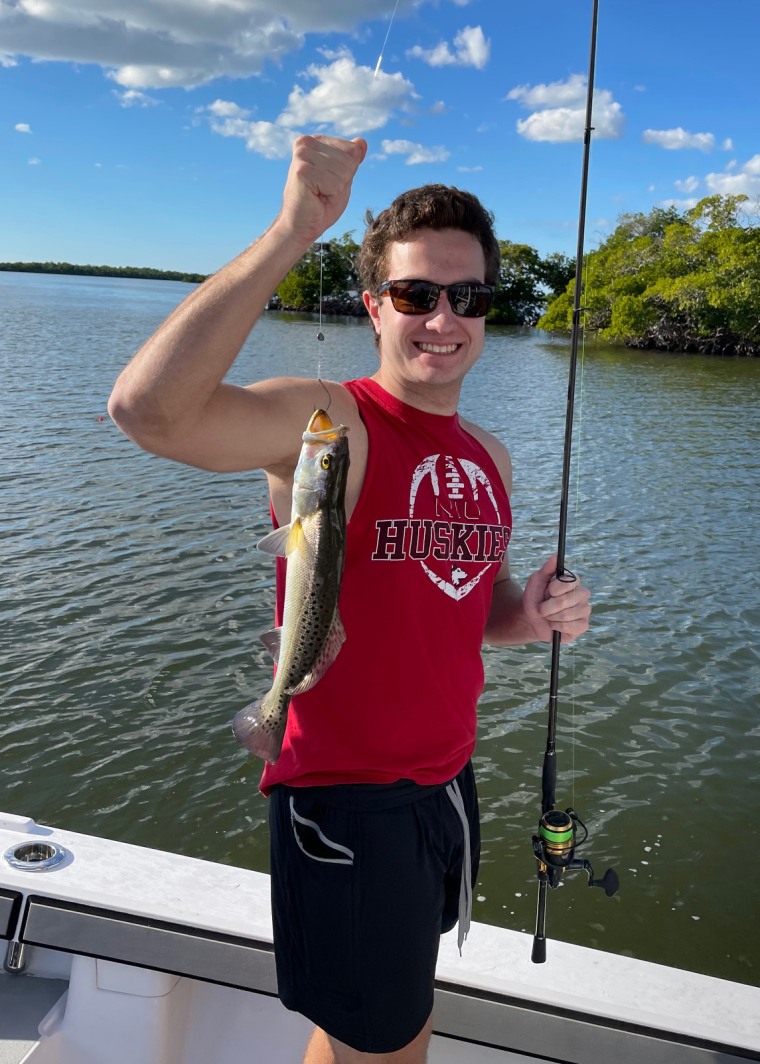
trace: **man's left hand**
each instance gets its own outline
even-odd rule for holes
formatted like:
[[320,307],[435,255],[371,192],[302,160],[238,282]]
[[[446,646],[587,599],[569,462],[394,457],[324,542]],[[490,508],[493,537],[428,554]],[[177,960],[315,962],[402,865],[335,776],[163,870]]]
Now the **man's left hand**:
[[565,644],[571,642],[588,630],[591,611],[589,589],[584,586],[579,578],[569,580],[567,571],[563,580],[556,579],[557,556],[553,555],[542,568],[534,572],[527,581],[523,596],[523,607],[526,618],[534,628],[536,641],[550,642],[555,631],[561,633],[561,642]]

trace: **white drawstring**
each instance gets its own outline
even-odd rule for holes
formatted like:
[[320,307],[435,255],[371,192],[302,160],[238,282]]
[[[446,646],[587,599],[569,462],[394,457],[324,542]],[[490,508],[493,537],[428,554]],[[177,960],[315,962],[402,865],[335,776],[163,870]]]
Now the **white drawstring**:
[[463,829],[463,851],[458,920],[458,946],[461,956],[462,946],[470,928],[472,908],[471,854],[470,843],[470,829],[461,793],[456,780],[453,780],[446,788],[446,792],[461,820]]

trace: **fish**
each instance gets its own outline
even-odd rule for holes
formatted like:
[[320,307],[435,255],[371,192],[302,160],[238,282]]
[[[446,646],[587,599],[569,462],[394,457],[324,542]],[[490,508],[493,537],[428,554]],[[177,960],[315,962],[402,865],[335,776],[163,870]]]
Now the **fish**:
[[234,736],[246,749],[274,765],[281,751],[291,697],[314,688],[336,659],[347,637],[337,608],[345,556],[346,525],[345,494],[349,464],[348,427],[334,424],[324,410],[317,409],[308,422],[294,476],[290,524],[272,531],[256,544],[261,551],[287,559],[282,625],[259,636],[277,666],[273,683],[267,694],[238,712],[232,723]]

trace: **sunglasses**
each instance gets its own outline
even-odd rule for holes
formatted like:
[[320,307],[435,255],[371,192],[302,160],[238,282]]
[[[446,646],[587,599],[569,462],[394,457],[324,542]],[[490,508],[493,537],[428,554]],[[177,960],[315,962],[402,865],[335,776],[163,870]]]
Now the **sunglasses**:
[[436,308],[442,291],[445,290],[454,315],[473,318],[485,317],[492,303],[495,287],[481,283],[460,282],[449,285],[442,285],[423,280],[410,279],[384,281],[378,288],[378,298],[387,292],[395,310],[402,314],[417,315],[430,313]]

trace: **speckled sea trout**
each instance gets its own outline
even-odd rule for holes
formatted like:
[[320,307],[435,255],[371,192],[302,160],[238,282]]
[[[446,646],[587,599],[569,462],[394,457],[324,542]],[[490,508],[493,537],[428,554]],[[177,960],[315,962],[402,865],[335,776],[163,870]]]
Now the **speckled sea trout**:
[[257,545],[260,550],[287,558],[283,624],[259,637],[277,664],[273,685],[264,697],[239,711],[232,723],[236,738],[252,752],[274,764],[280,754],[291,697],[314,687],[336,658],[346,637],[338,611],[338,599],[345,555],[345,494],[349,461],[347,426],[334,426],[324,410],[316,410],[308,423],[294,476],[291,523],[268,534]]

